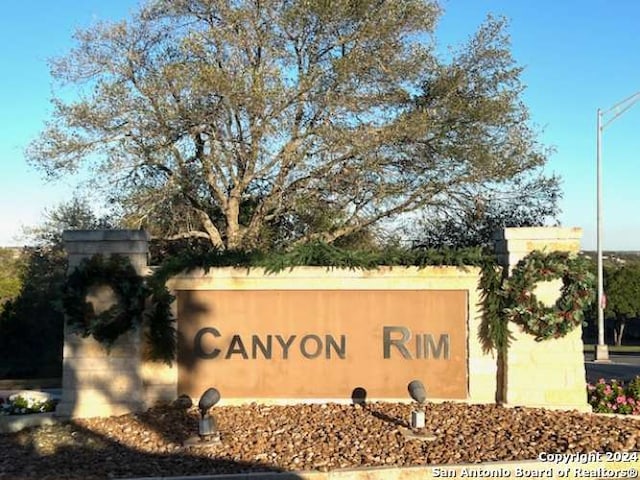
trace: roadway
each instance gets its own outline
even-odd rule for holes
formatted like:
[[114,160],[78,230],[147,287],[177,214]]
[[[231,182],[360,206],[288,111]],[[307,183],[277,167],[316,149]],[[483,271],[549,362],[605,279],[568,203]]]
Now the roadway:
[[587,381],[594,384],[598,379],[603,378],[606,380],[613,379],[628,381],[640,375],[640,355],[636,353],[630,354],[610,354],[610,363],[594,362],[594,353],[585,353],[585,366]]

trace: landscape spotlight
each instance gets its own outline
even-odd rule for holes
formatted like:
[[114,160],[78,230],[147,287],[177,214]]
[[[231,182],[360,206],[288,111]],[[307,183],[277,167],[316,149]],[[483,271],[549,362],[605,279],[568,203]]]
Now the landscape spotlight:
[[204,392],[199,401],[198,406],[201,416],[199,423],[199,434],[202,439],[208,439],[217,434],[217,428],[215,420],[208,412],[220,399],[220,394],[218,390],[214,388],[209,388]]
[[218,403],[220,399],[220,395],[219,391],[215,388],[209,388],[204,392],[199,401],[198,407],[203,418],[211,407]]
[[[413,380],[408,385],[409,396],[421,407],[423,406],[427,399],[426,390],[423,384],[420,380]],[[411,415],[411,429],[420,429],[425,427],[425,414],[423,408],[421,408],[412,410]]]
[[426,402],[426,390],[423,384],[420,380],[412,380],[408,385],[408,390],[411,398],[419,404],[422,405]]

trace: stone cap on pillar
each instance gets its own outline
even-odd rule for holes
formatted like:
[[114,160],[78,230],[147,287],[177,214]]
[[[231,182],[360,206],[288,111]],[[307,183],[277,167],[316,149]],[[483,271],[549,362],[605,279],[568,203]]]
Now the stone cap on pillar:
[[97,254],[108,255],[115,254],[128,257],[134,267],[139,273],[143,273],[146,269],[148,257],[148,248],[149,234],[143,230],[122,230],[65,230],[62,236],[65,249],[68,255],[69,263],[69,271],[75,268],[84,259]]
[[512,267],[529,253],[535,250],[548,251],[562,251],[576,253],[580,252],[580,241],[582,237],[582,228],[576,227],[509,227],[494,233],[495,251],[499,263],[506,266]]
[[494,232],[493,239],[495,240],[514,239],[539,239],[541,240],[563,238],[575,238],[580,239],[582,236],[582,228],[578,227],[560,227],[540,226],[538,227],[507,227]]
[[123,241],[148,242],[149,236],[145,230],[123,229],[107,229],[103,230],[64,230],[62,236],[64,243],[86,242],[90,243],[97,242],[119,242]]

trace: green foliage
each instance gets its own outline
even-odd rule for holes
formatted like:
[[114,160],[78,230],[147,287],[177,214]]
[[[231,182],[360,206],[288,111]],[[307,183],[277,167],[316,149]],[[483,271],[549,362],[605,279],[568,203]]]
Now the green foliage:
[[492,249],[494,241],[493,235],[504,227],[529,227],[543,225],[556,217],[559,211],[558,201],[561,197],[560,187],[556,179],[537,178],[526,182],[514,179],[512,191],[506,192],[495,191],[479,192],[455,208],[451,208],[440,216],[435,218],[428,216],[419,222],[415,243],[433,248],[447,247],[460,248],[479,246]]
[[340,268],[356,270],[366,270],[375,269],[381,266],[415,266],[420,267],[448,265],[463,268],[467,266],[480,266],[488,259],[487,255],[481,248],[453,249],[435,249],[390,247],[376,251],[366,250],[344,249],[319,241],[314,241],[308,243],[300,244],[287,251],[266,253],[258,251],[234,251],[210,249],[204,252],[184,251],[167,258],[156,271],[154,276],[165,279],[182,271],[202,268],[206,270],[215,267],[234,267],[263,268],[269,273],[274,273],[299,266],[323,266],[329,268]]
[[633,380],[628,383],[627,388],[629,395],[638,400],[640,400],[640,375],[636,376]]
[[58,401],[53,399],[42,401],[26,396],[19,395],[12,398],[12,400],[0,398],[0,416],[5,415],[17,415],[39,413],[54,412]]
[[36,376],[56,377],[60,375],[62,362],[63,314],[58,304],[66,275],[66,256],[59,246],[40,246],[25,249],[24,254],[25,266],[21,276],[22,288],[18,296],[6,302],[0,316],[0,375],[4,378],[26,378]]
[[[606,296],[605,325],[613,323],[613,339],[607,342],[613,341],[616,345],[621,345],[629,323],[638,321],[640,317],[638,286],[640,275],[640,257],[637,253],[629,252],[605,252],[603,259],[603,269],[604,291]],[[590,329],[595,335],[597,321],[597,305],[595,301],[585,313]],[[595,252],[586,252],[591,260],[590,268],[593,274],[597,276],[597,265]]]
[[605,310],[607,317],[611,318],[622,317],[631,318],[640,317],[640,265],[635,265],[629,266],[623,265],[616,268],[611,268],[606,270],[606,276],[605,280],[607,299],[607,306]]
[[[171,314],[171,304],[173,300],[165,285],[167,278],[162,271],[158,274],[145,279],[139,276],[127,258],[116,255],[106,257],[96,255],[83,260],[67,279],[63,292],[62,302],[67,323],[74,332],[86,337],[91,336],[109,348],[123,334],[133,329],[144,328],[146,333],[149,359],[169,363],[175,357],[176,345],[176,333]],[[87,296],[93,287],[110,287],[115,295],[115,303],[103,311],[97,313],[93,305],[87,301]]]
[[22,265],[19,276],[21,287],[18,295],[6,302],[0,312],[0,377],[7,378],[57,377],[61,375],[62,361],[64,316],[61,303],[62,291],[66,281],[67,265],[67,257],[62,247],[61,234],[65,228],[84,229],[105,228],[109,226],[110,218],[96,216],[91,210],[87,202],[79,199],[74,199],[69,202],[61,204],[45,212],[43,222],[38,226],[27,229],[30,241],[37,246],[23,249],[21,257]]
[[14,399],[13,404],[16,408],[20,409],[29,407],[28,406],[28,400],[20,396],[19,396]]
[[205,272],[214,267],[231,267],[264,268],[267,273],[274,273],[299,266],[318,266],[356,270],[369,270],[384,266],[415,266],[419,267],[451,265],[461,268],[472,265],[478,266],[490,261],[492,257],[478,248],[458,249],[408,249],[391,247],[378,251],[352,250],[342,249],[320,241],[315,241],[305,244],[300,244],[288,251],[272,253],[210,250],[206,252],[183,251],[178,255],[167,258],[148,281],[153,287],[153,301],[162,306],[154,311],[154,320],[158,326],[154,331],[153,327],[149,337],[154,353],[151,358],[167,361],[175,351],[175,336],[166,326],[171,324],[169,305],[173,299],[166,288],[166,281],[174,275],[201,267]]
[[[508,298],[509,305],[504,311],[508,318],[521,326],[539,340],[561,337],[582,324],[585,311],[594,299],[594,278],[589,269],[588,260],[565,252],[554,252],[548,253],[533,251],[518,263],[503,287]],[[562,278],[561,294],[553,307],[548,307],[538,300],[533,291],[538,283]]]
[[[118,335],[135,325],[145,323],[150,350],[149,358],[170,363],[175,358],[176,346],[175,329],[170,307],[174,299],[165,286],[171,276],[199,268],[206,272],[212,267],[227,267],[263,268],[267,273],[274,273],[300,266],[321,266],[329,268],[368,270],[386,266],[415,266],[419,268],[447,265],[462,268],[473,265],[481,267],[480,287],[482,291],[481,304],[483,315],[480,336],[487,350],[495,349],[503,355],[509,344],[508,320],[512,320],[524,325],[526,330],[540,340],[564,335],[581,323],[583,310],[593,298],[593,277],[587,269],[583,260],[562,252],[549,253],[533,252],[519,263],[510,278],[504,279],[504,269],[496,265],[494,255],[479,248],[461,249],[434,249],[389,247],[378,251],[346,250],[318,241],[302,244],[288,251],[271,253],[211,250],[205,252],[185,251],[167,258],[146,281],[144,287],[130,279],[123,269],[122,259],[117,260],[118,267],[110,267],[99,256],[84,264],[70,279],[76,286],[67,290],[73,294],[66,297],[67,315],[84,328],[83,334],[93,334],[99,341],[113,342]],[[122,299],[125,292],[133,292],[129,303],[124,302],[120,309],[98,318],[90,312],[88,320],[84,300],[87,286],[98,283],[122,286],[118,296]],[[561,277],[564,284],[561,297],[552,309],[543,306],[531,292],[537,282]],[[110,337],[96,335],[90,328],[92,318],[101,325],[118,315],[125,315],[128,310],[131,321],[123,325],[123,330],[109,330]]]
[[353,251],[341,249],[319,241],[300,245],[288,252],[278,254],[263,258],[262,263],[268,273],[275,273],[279,271],[297,266],[323,266],[335,268],[341,268],[353,270],[358,269],[369,270],[377,267],[376,258],[375,254],[363,251]]
[[146,344],[149,348],[147,355],[150,360],[170,364],[175,359],[177,347],[176,331],[171,310],[171,305],[175,298],[169,292],[166,287],[166,282],[167,278],[160,275],[155,275],[147,279],[147,285],[150,294],[149,303],[144,314],[144,320],[148,328],[146,335],[147,340]]
[[[442,55],[434,38],[441,9],[436,0],[348,1],[153,0],[146,3],[124,23],[101,23],[76,33],[76,47],[51,65],[53,78],[65,85],[65,94],[54,99],[55,108],[44,132],[28,149],[29,160],[53,178],[87,168],[97,174],[109,197],[123,210],[129,226],[149,228],[154,236],[170,238],[204,238],[215,248],[232,250],[269,249],[317,240],[351,246],[390,226],[404,214],[426,212],[430,219],[457,208],[464,209],[478,193],[482,199],[530,194],[529,179],[541,189],[557,192],[555,178],[537,178],[549,152],[538,141],[522,97],[521,69],[512,58],[505,20],[490,17],[465,44]],[[343,258],[348,266],[365,260]]]
[[588,400],[594,412],[599,413],[631,414],[636,415],[640,415],[640,375],[626,385],[622,382],[613,379],[609,385],[603,378],[594,385],[590,384],[587,386]]
[[484,350],[489,351],[495,349],[501,354],[505,353],[509,345],[510,335],[508,328],[508,318],[503,314],[508,305],[508,300],[503,288],[505,269],[494,262],[487,260],[482,266],[480,281],[481,297],[482,319],[480,330],[480,340],[482,341]]
[[[137,273],[127,258],[115,254],[105,258],[101,255],[95,255],[85,260],[69,275],[63,291],[62,301],[67,323],[75,333],[85,336],[90,336],[110,347],[120,335],[134,328],[142,325],[147,290],[142,279]],[[96,312],[94,306],[85,300],[91,288],[109,286],[115,294],[116,300],[113,305],[101,312]]]
[[14,298],[19,294],[22,287],[22,279],[25,266],[25,253],[21,250],[10,248],[0,248],[0,312],[4,303],[9,300]]
[[630,263],[606,268],[604,272],[604,285],[607,301],[605,312],[606,318],[615,320],[615,344],[621,345],[625,326],[628,321],[640,319],[640,266],[636,263]]
[[[479,265],[489,260],[480,249],[456,250],[452,249],[436,250],[391,248],[375,252],[345,250],[317,241],[309,244],[301,244],[289,251],[271,254],[252,252],[210,250],[205,252],[185,250],[178,255],[169,256],[144,282],[135,272],[126,259],[115,256],[106,259],[98,255],[86,260],[70,275],[64,290],[63,303],[68,322],[79,334],[90,335],[109,346],[123,333],[137,326],[143,325],[147,333],[148,359],[169,363],[176,357],[176,332],[170,308],[174,298],[167,289],[166,282],[171,276],[198,268],[231,267],[264,268],[267,273],[274,273],[298,266],[324,266],[328,268],[373,269],[383,266],[416,266],[423,268],[429,265],[453,265],[462,268],[469,265]],[[118,295],[118,304],[97,316],[85,299],[88,288],[93,285],[110,285]]]
[[46,209],[43,215],[43,221],[38,225],[25,228],[25,233],[33,243],[43,246],[62,246],[62,232],[65,230],[110,229],[114,227],[117,223],[117,219],[111,215],[97,216],[89,203],[86,199],[75,197],[68,201],[61,203],[50,209]]
[[463,248],[449,248],[445,247],[437,248],[431,248],[417,247],[409,249],[387,248],[381,251],[377,260],[378,265],[392,266],[396,265],[403,266],[416,266],[421,268],[428,266],[455,266],[463,269],[467,266],[482,266],[488,259],[493,257],[492,254],[479,247],[474,246]]
[[[509,320],[515,322],[539,340],[562,337],[582,323],[584,313],[590,306],[594,297],[594,276],[590,270],[590,263],[588,259],[572,256],[565,252],[554,252],[548,253],[533,251],[516,265],[508,278],[503,268],[490,261],[483,264],[480,281],[480,287],[482,291],[481,302],[483,316],[480,331],[480,337],[486,350],[494,349],[503,354],[508,348],[511,338],[508,327]],[[532,294],[537,282],[552,280],[560,277],[563,282],[560,298],[556,301],[553,307],[546,307]]]

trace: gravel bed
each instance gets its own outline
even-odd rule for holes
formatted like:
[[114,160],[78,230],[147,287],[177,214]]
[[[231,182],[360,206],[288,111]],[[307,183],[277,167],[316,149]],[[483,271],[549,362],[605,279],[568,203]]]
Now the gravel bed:
[[603,417],[575,412],[562,412],[539,409],[505,408],[494,405],[468,405],[448,403],[426,405],[426,430],[437,438],[430,442],[412,439],[405,435],[412,406],[407,404],[373,403],[364,406],[335,404],[282,406],[251,405],[213,408],[222,441],[210,447],[184,448],[182,443],[197,432],[198,414],[196,409],[185,410],[169,406],[155,407],[144,413],[107,418],[89,419],[30,429],[18,433],[0,435],[0,479],[48,479],[57,478],[90,479],[141,476],[195,475],[257,471],[326,470],[343,468],[465,463],[534,459],[542,452],[640,451],[640,419]]

